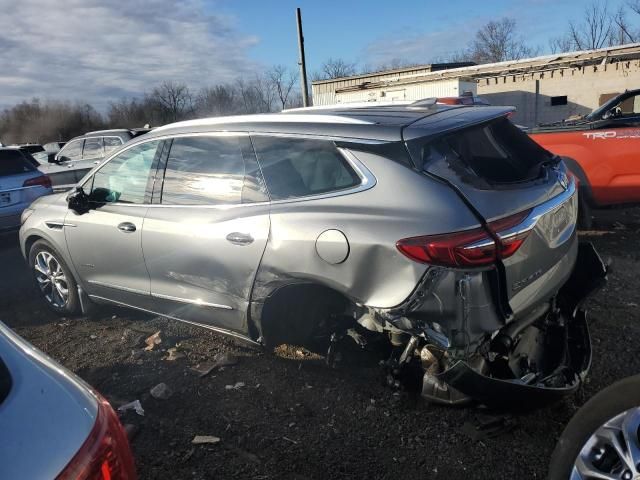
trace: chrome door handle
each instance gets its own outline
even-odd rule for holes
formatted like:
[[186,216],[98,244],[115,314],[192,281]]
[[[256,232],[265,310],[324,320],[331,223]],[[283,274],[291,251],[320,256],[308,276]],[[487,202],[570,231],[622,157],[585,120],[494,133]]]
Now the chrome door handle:
[[118,225],[117,228],[122,231],[125,232],[129,233],[134,232],[136,231],[136,227],[133,223],[127,222],[123,222]]
[[246,245],[250,244],[254,241],[253,237],[249,234],[237,232],[232,232],[225,237],[230,242],[237,245]]

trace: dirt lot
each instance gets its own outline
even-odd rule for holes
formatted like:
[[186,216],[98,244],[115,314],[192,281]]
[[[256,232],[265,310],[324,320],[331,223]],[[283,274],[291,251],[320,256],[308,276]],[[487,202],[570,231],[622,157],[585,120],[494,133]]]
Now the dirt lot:
[[[613,268],[607,288],[590,302],[590,322],[594,346],[594,361],[590,377],[580,396],[532,413],[508,417],[516,427],[493,438],[473,440],[460,430],[464,424],[486,418],[487,413],[478,408],[455,409],[430,405],[393,392],[382,385],[378,366],[364,362],[331,370],[321,360],[295,347],[280,349],[275,355],[244,348],[212,332],[120,309],[101,308],[88,318],[62,319],[50,313],[35,292],[13,237],[0,240],[0,319],[35,345],[91,383],[116,406],[139,398],[145,410],[144,418],[129,411],[122,420],[140,427],[132,443],[140,478],[240,478],[267,479],[414,478],[453,479],[544,478],[548,461],[559,433],[577,407],[598,390],[620,378],[640,372],[638,308],[640,279],[640,209],[598,212],[598,230],[582,236],[594,242],[604,259],[610,259]],[[239,363],[200,379],[190,368],[222,352],[231,352],[239,357]],[[149,389],[163,381],[175,392],[167,401],[150,397]],[[150,352],[143,351],[145,337],[159,330],[163,342]],[[212,435],[222,438],[218,445],[191,445],[195,435]],[[175,361],[165,360],[168,348],[177,346],[185,356]],[[239,382],[245,383],[237,389],[224,388]]]

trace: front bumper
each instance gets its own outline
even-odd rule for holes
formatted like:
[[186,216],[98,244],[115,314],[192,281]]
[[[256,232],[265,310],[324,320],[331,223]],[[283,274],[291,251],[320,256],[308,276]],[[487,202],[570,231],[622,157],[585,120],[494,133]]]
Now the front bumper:
[[556,301],[561,321],[560,326],[540,328],[548,338],[538,335],[540,341],[547,342],[545,373],[537,377],[509,378],[496,374],[496,369],[483,362],[483,368],[473,367],[467,361],[459,360],[444,371],[435,375],[426,372],[423,382],[423,397],[443,403],[456,404],[474,400],[489,406],[527,408],[556,400],[561,397],[573,393],[585,378],[591,365],[591,342],[583,305],[587,298],[606,283],[607,269],[591,243],[580,243],[576,264],[568,280],[559,291]]

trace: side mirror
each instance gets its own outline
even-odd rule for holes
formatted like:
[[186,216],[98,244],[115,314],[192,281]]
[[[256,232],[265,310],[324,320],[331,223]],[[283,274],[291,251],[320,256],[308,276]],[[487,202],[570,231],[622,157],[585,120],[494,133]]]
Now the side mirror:
[[70,161],[70,158],[63,155],[56,155],[52,158],[54,159],[50,159],[50,162],[55,163],[61,163],[65,162]]
[[90,210],[89,202],[89,198],[88,196],[81,187],[76,187],[67,197],[68,208],[79,214],[84,214]]

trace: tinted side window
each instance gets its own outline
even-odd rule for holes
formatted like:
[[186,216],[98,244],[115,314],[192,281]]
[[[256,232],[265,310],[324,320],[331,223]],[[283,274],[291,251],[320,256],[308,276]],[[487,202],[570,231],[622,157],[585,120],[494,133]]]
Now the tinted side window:
[[79,160],[82,155],[82,149],[84,140],[77,140],[68,143],[60,152],[59,155],[66,157],[70,160]]
[[0,150],[0,176],[4,176],[20,174],[35,170],[35,168],[29,164],[20,152],[15,150]]
[[83,158],[88,159],[97,158],[101,158],[103,155],[102,141],[102,137],[86,138],[85,140],[83,152]]
[[242,195],[245,173],[245,167],[239,137],[182,137],[173,140],[166,167],[161,199],[162,204],[190,205],[221,204],[238,204],[242,202]]
[[113,158],[94,173],[90,196],[90,200],[99,203],[107,203],[116,202],[140,204],[144,203],[146,189],[155,156],[160,140],[140,144],[128,149]]
[[320,140],[283,138],[262,136],[256,136],[252,139],[265,180],[272,200],[278,200],[325,193],[342,190],[360,184],[361,180],[348,163],[338,151],[333,142]]
[[122,145],[122,140],[118,137],[104,137],[104,150],[105,154],[107,154]]

